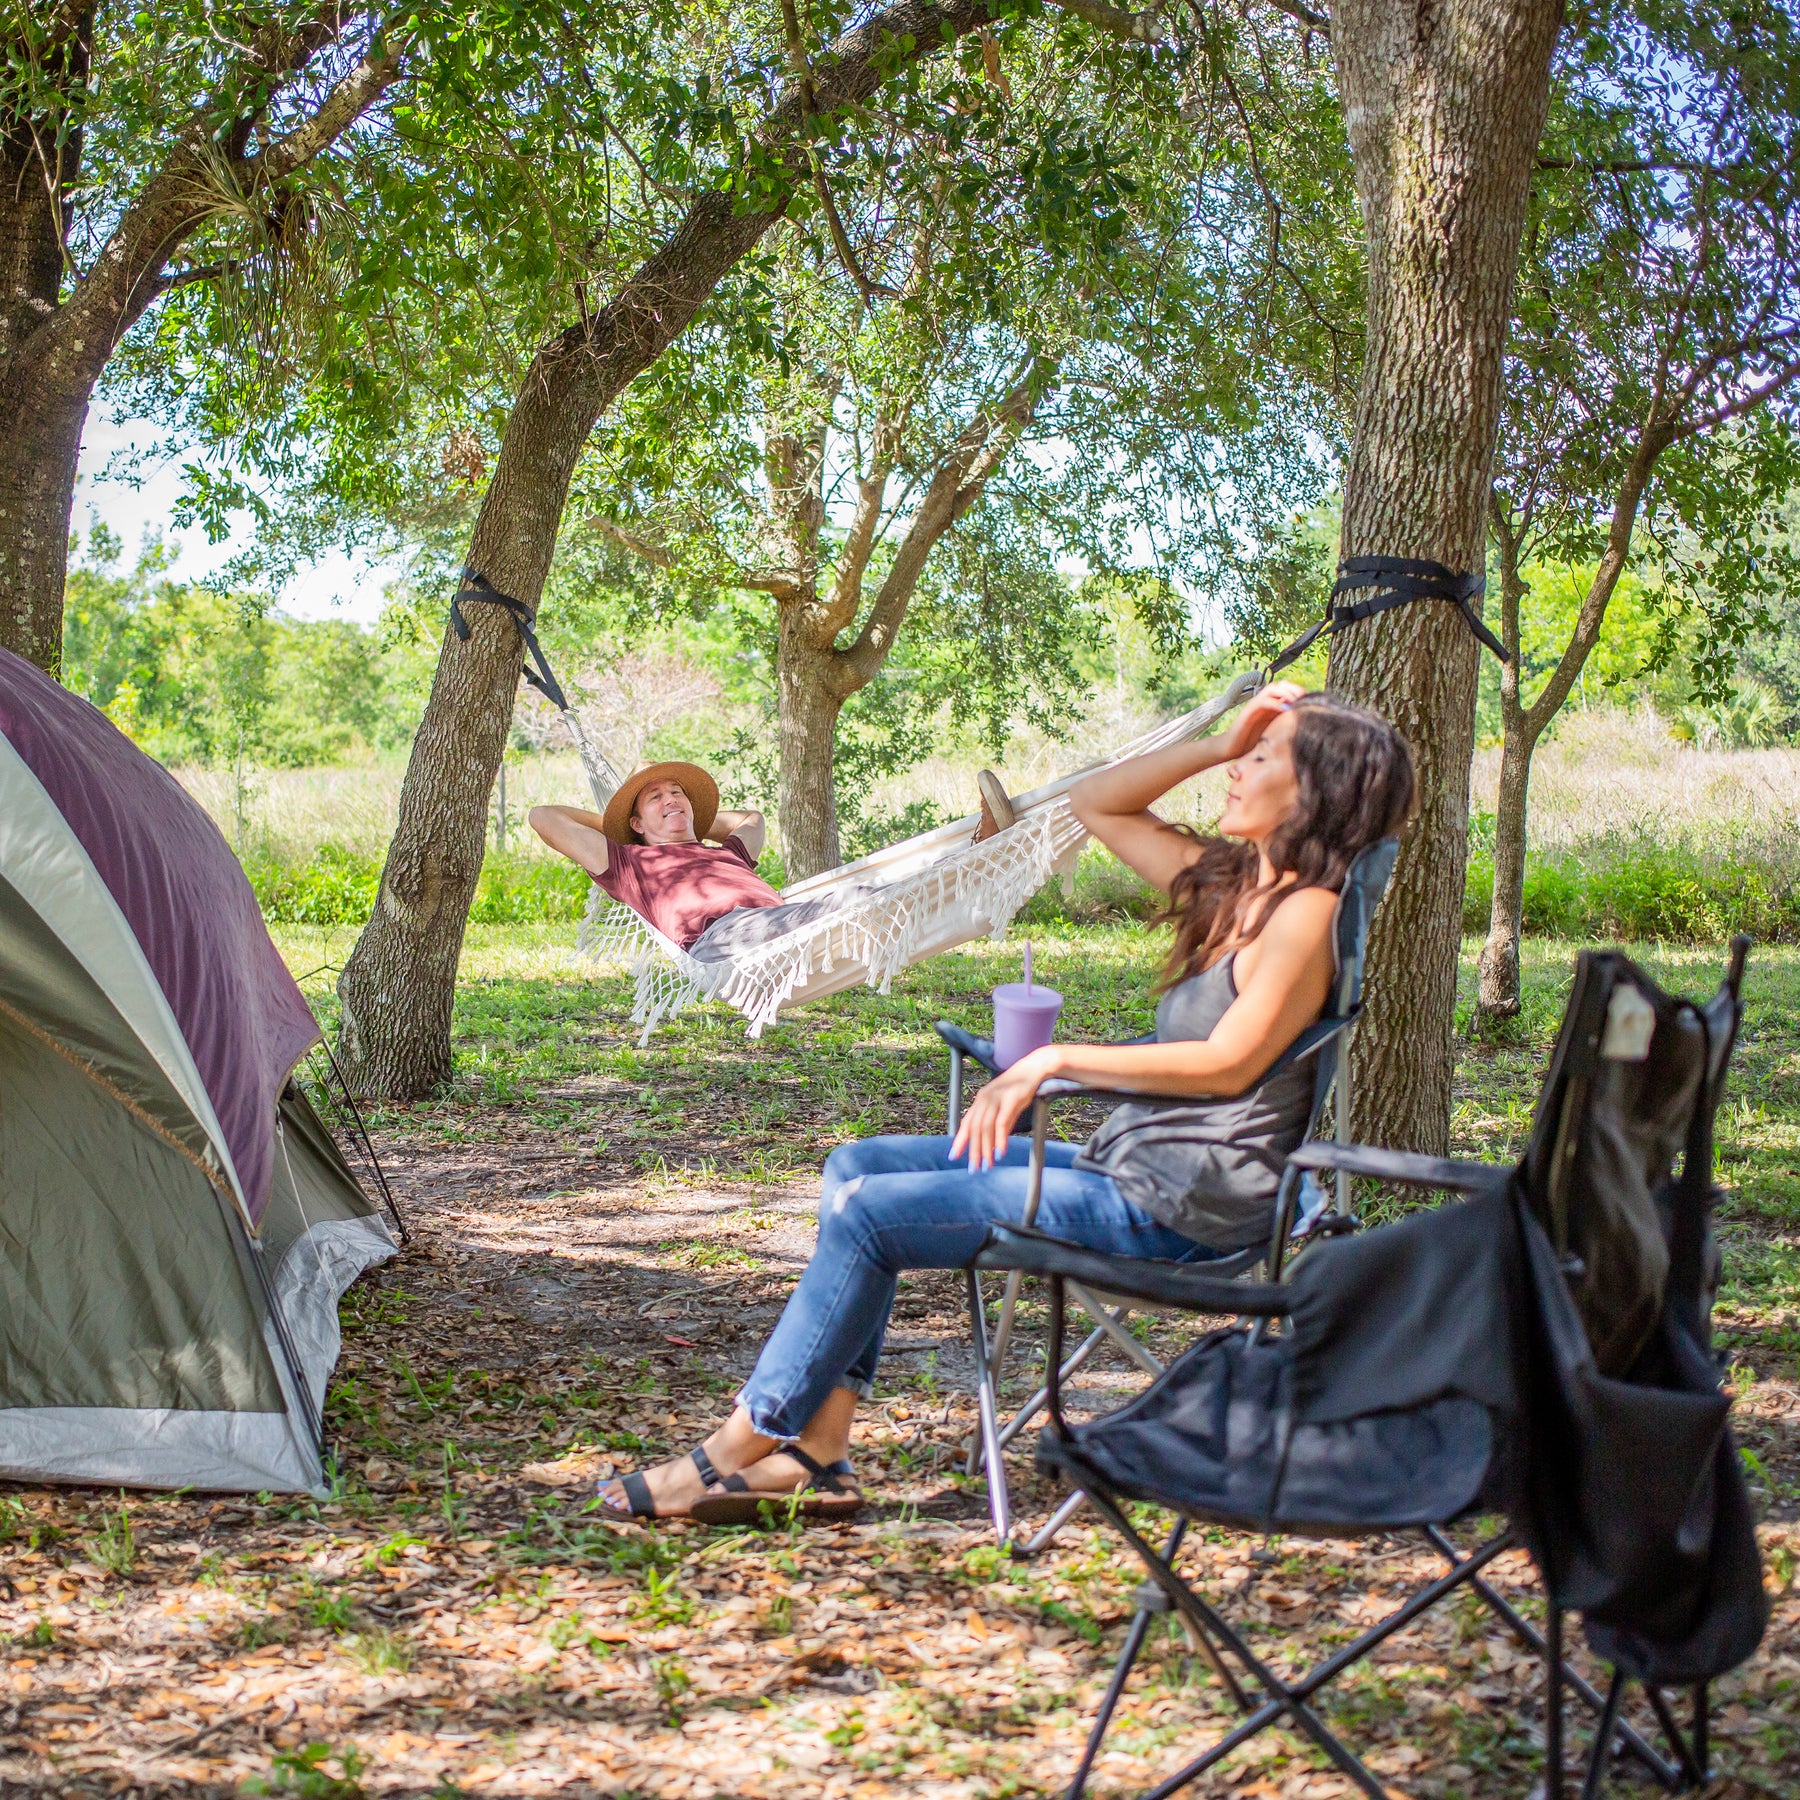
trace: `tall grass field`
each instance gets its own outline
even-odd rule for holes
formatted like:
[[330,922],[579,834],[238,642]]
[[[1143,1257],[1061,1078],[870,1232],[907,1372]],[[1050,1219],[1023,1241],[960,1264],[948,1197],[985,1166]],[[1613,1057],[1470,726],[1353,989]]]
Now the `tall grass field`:
[[[1533,761],[1525,929],[1533,935],[1715,943],[1743,930],[1762,941],[1800,941],[1800,750],[1719,751],[1678,742],[1653,713],[1600,709],[1570,713]],[[180,769],[176,774],[208,809],[238,851],[270,922],[297,925],[359,925],[370,915],[398,802],[403,763],[396,759],[340,767],[252,771],[240,781],[230,770]],[[472,913],[475,923],[575,922],[590,887],[585,875],[543,848],[523,822],[532,804],[587,800],[579,765],[572,753],[509,754],[503,817],[497,789],[490,804],[488,849]],[[998,769],[1015,793],[1096,759],[1156,721],[1123,709],[1082,721],[1066,743],[1022,735]],[[946,819],[974,810],[975,759],[940,756],[875,790],[866,809],[876,816]],[[1031,903],[1025,918],[1086,920],[1145,913],[1152,896],[1109,856],[1090,849],[1067,892],[1054,888]],[[1465,930],[1485,932],[1493,878],[1493,812],[1500,752],[1482,750],[1473,777]],[[1174,797],[1172,815],[1203,826],[1217,815],[1223,782],[1216,772]],[[763,871],[779,884],[784,874],[772,851]],[[728,801],[734,798],[729,770],[720,771]]]

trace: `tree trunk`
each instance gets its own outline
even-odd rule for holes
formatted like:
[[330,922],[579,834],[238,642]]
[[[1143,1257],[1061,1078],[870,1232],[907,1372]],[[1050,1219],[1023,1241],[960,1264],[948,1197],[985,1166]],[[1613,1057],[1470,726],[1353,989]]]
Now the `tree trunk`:
[[72,504],[81,443],[94,377],[79,367],[60,380],[34,371],[23,380],[10,379],[26,371],[0,364],[0,415],[7,421],[0,442],[0,644],[55,676],[61,665],[63,603]]
[[[167,265],[198,227],[226,206],[217,178],[220,155],[239,194],[252,194],[297,172],[353,125],[396,78],[400,63],[387,52],[361,58],[286,130],[251,157],[244,148],[287,79],[336,42],[351,17],[323,8],[296,31],[264,33],[252,51],[258,74],[248,112],[199,109],[175,138],[163,163],[111,221],[105,242],[83,273],[70,278],[65,265],[70,193],[80,192],[81,130],[79,108],[54,108],[31,119],[0,109],[0,423],[0,643],[55,673],[60,665],[68,534],[80,444],[91,396],[117,345],[168,286]],[[72,94],[86,90],[95,7],[70,6],[55,54]],[[0,32],[0,54],[19,49]]]
[[779,818],[787,881],[793,883],[836,867],[842,861],[835,804],[834,759],[835,725],[843,704],[837,654],[828,646],[822,650],[813,642],[800,608],[783,606],[780,615],[777,700],[780,779]]
[[[484,849],[486,804],[500,761],[523,655],[511,618],[491,605],[466,605],[474,635],[466,646],[446,631],[433,690],[411,752],[398,818],[374,912],[338,980],[347,1073],[360,1090],[397,1099],[423,1098],[448,1077],[454,974]],[[467,566],[536,613],[577,457],[605,406],[677,336],[726,272],[777,220],[780,210],[741,210],[734,194],[713,191],[695,201],[675,233],[592,321],[572,327],[535,358],[505,433],[474,532]],[[808,105],[793,91],[777,107],[763,140],[780,144],[796,180],[806,178],[806,154],[791,143],[804,113],[827,113],[869,99],[888,77],[988,21],[990,0],[901,0],[844,34],[831,55],[815,61]]]
[[[1533,154],[1545,112],[1550,57],[1562,14],[1557,0],[1341,0],[1332,13],[1332,41],[1368,247],[1367,340],[1353,445],[1345,477],[1342,553],[1432,558],[1456,570],[1481,569],[1503,353]],[[1376,1143],[1442,1153],[1448,1144],[1455,991],[1464,887],[1478,645],[1450,606],[1421,601],[1361,623],[1333,640],[1331,688],[1345,698],[1377,708],[1407,735],[1418,761],[1419,805],[1373,934],[1367,1009],[1357,1040],[1357,1136]]]
[[1496,488],[1489,506],[1501,583],[1499,635],[1511,658],[1501,669],[1500,700],[1503,728],[1502,763],[1496,809],[1494,872],[1489,934],[1478,959],[1478,1013],[1495,1018],[1515,1016],[1520,1008],[1519,961],[1530,761],[1541,728],[1522,702],[1521,611],[1526,588],[1521,567],[1523,538]]
[[1508,718],[1505,726],[1495,825],[1494,867],[1489,932],[1478,959],[1478,1010],[1488,1017],[1512,1017],[1520,1010],[1520,950],[1527,828],[1527,805],[1531,758],[1536,744],[1523,719]]
[[[68,215],[58,196],[78,180],[83,137],[61,117],[28,120],[0,113],[0,415],[7,423],[0,445],[0,644],[55,675],[60,667],[62,607],[76,466],[92,383],[78,381],[73,393],[41,380],[43,357],[28,352],[60,302]],[[73,15],[56,57],[72,86],[87,80],[94,9]],[[48,178],[41,158],[51,158],[58,180]],[[22,362],[40,379],[20,379]]]

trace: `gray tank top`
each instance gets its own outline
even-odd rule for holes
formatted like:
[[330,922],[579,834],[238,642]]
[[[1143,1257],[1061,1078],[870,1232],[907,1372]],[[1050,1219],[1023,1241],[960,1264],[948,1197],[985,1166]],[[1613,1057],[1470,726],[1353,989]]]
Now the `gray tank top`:
[[[1270,1075],[1246,1094],[1233,1098],[1132,1102],[1115,1109],[1076,1158],[1076,1165],[1110,1175],[1126,1198],[1178,1233],[1218,1250],[1233,1251],[1265,1240],[1272,1225],[1273,1205],[1285,1160],[1302,1140],[1312,1109],[1316,1054],[1310,1054]],[[1166,1042],[1206,1039],[1235,999],[1234,952],[1164,993],[1157,1007],[1157,1040]]]

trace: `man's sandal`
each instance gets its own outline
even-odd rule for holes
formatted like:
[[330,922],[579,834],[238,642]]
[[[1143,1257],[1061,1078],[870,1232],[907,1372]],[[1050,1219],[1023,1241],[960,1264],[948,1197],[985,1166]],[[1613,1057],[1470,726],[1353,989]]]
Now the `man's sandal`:
[[688,1515],[697,1522],[712,1525],[751,1525],[784,1522],[791,1515],[818,1522],[851,1518],[865,1505],[863,1495],[845,1480],[854,1476],[848,1459],[823,1465],[797,1444],[787,1444],[770,1454],[786,1455],[801,1465],[807,1477],[803,1485],[786,1493],[753,1490],[742,1474],[730,1475],[694,1503]]
[[[615,1518],[665,1519],[692,1516],[683,1512],[664,1514],[658,1510],[642,1469],[607,1476],[606,1482],[619,1481],[627,1505],[621,1507],[601,1492],[599,1497],[602,1511]],[[707,1490],[720,1487],[723,1482],[702,1445],[696,1447],[688,1453]]]

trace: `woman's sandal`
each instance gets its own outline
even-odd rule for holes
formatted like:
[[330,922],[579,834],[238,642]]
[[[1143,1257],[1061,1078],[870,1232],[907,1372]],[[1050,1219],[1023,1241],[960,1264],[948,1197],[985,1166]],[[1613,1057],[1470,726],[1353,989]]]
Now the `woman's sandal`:
[[[607,1476],[606,1482],[619,1481],[627,1505],[621,1507],[609,1499],[602,1490],[599,1496],[602,1511],[613,1518],[667,1519],[693,1516],[691,1511],[664,1514],[658,1510],[642,1469]],[[720,1487],[724,1479],[719,1476],[703,1446],[697,1446],[688,1453],[707,1490]]]
[[727,1476],[692,1505],[688,1515],[697,1522],[712,1525],[753,1525],[769,1522],[781,1524],[789,1515],[819,1521],[850,1519],[864,1507],[864,1496],[844,1479],[854,1474],[848,1459],[824,1465],[795,1443],[770,1453],[786,1455],[801,1465],[808,1478],[802,1486],[785,1494],[753,1490],[741,1473]]

